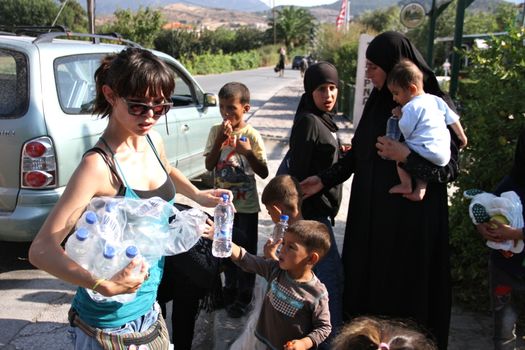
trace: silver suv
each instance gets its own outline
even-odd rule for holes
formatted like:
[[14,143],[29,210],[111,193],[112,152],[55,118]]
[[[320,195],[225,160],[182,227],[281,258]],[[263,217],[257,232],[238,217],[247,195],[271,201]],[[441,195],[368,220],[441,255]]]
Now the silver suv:
[[[92,102],[95,97],[94,73],[103,56],[137,44],[111,36],[80,34],[72,34],[65,31],[50,31],[28,34],[0,32],[0,241],[31,241],[62,192],[85,151],[95,143],[108,122],[92,115]],[[161,52],[153,51],[173,69],[176,77],[176,87],[172,97],[174,105],[165,118],[161,118],[155,128],[164,137],[168,160],[190,178],[205,173],[203,152],[210,126],[221,121],[215,95],[205,93],[184,67],[173,58]],[[120,42],[116,44],[101,43],[116,39]],[[81,41],[82,37],[88,37],[89,41]]]

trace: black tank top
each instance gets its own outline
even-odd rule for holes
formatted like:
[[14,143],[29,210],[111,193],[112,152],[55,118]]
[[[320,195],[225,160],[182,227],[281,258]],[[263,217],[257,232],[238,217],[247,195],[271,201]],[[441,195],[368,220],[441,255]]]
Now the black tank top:
[[[156,150],[148,134],[147,139],[154,153],[167,176],[166,180],[162,185],[155,189],[151,190],[139,190],[130,188],[138,197],[144,199],[154,197],[159,197],[166,201],[170,201],[174,199],[176,193],[175,186],[169,175],[164,167]],[[101,136],[101,140],[110,152],[112,161],[110,161],[108,154],[102,149],[98,147],[94,147],[86,151],[84,155],[93,152],[98,153],[108,166],[112,174],[116,177],[120,184],[117,196],[124,196],[126,191],[126,182],[123,178],[124,174],[120,175],[117,169],[119,169],[118,164],[111,149],[105,140]]]

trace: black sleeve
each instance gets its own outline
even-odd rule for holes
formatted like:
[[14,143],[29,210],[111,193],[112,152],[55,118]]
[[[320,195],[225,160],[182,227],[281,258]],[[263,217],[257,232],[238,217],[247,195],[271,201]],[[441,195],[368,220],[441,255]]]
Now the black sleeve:
[[309,173],[314,156],[315,142],[318,136],[318,129],[314,117],[310,115],[306,115],[297,120],[296,124],[293,126],[292,133],[290,137],[290,151],[289,174],[293,176],[298,180],[302,181],[311,174]]
[[323,184],[325,188],[330,188],[334,186],[342,183],[350,177],[354,171],[354,152],[351,148],[338,162],[334,164],[329,168],[322,172],[318,176],[320,177]]
[[428,182],[443,183],[454,181],[457,177],[459,173],[459,158],[458,160],[459,150],[458,145],[459,141],[453,131],[449,128],[451,136],[451,158],[448,164],[442,167],[436,165],[432,163],[413,151],[408,155],[406,162],[400,164],[402,168],[408,172],[412,176]]

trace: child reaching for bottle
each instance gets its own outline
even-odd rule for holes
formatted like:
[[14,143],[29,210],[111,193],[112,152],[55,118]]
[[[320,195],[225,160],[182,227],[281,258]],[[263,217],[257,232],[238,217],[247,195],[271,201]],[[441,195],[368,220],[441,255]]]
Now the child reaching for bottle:
[[[394,66],[387,79],[387,85],[392,94],[394,99],[402,107],[397,107],[391,112],[399,118],[399,127],[409,148],[436,165],[443,166],[450,161],[450,134],[447,129],[447,125],[450,126],[460,141],[460,148],[464,148],[467,144],[467,138],[459,121],[459,117],[446,103],[443,99],[434,95],[425,93],[423,89],[423,73],[411,60],[402,60]],[[397,170],[401,183],[391,188],[389,192],[395,194],[402,194],[405,198],[415,201],[420,201],[424,198],[426,190],[426,182],[420,179],[416,179],[414,189],[411,176],[397,164]]]
[[325,287],[314,274],[312,269],[326,253],[330,246],[330,236],[325,225],[316,221],[306,220],[299,220],[290,226],[285,232],[278,260],[268,259],[250,254],[243,248],[233,243],[232,248],[231,260],[243,270],[259,274],[267,280],[269,285],[259,315],[255,335],[262,344],[263,348],[297,350],[315,348],[327,338],[331,331],[330,314],[328,304],[328,294]]

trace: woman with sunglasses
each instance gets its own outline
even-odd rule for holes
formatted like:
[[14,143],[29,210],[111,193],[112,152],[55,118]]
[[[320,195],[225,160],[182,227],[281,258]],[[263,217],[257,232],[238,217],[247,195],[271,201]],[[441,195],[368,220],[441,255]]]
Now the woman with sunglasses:
[[[161,281],[164,259],[148,267],[134,260],[126,267],[109,279],[101,279],[83,268],[68,257],[61,245],[91,199],[100,196],[121,196],[131,198],[147,198],[158,196],[170,203],[174,201],[176,190],[203,206],[212,207],[217,204],[222,193],[232,194],[227,190],[200,191],[178,170],[170,165],[167,160],[161,136],[152,130],[159,118],[168,112],[171,106],[170,97],[175,87],[173,73],[162,61],[149,51],[136,48],[128,48],[119,53],[106,56],[95,74],[97,92],[94,111],[103,118],[108,116],[108,125],[97,143],[85,154],[70,180],[63,194],[41,228],[30,248],[29,257],[32,264],[65,281],[79,286],[73,301],[70,313],[75,349],[127,348],[130,344],[147,343],[149,349],[167,349],[169,345],[165,324],[155,301],[158,285]],[[113,301],[98,303],[92,300],[85,289],[91,289],[105,296],[138,292],[134,301],[123,304]],[[133,272],[137,264],[142,266],[139,275]],[[123,338],[132,338],[131,343],[124,344]]]

